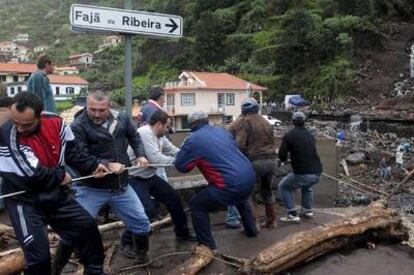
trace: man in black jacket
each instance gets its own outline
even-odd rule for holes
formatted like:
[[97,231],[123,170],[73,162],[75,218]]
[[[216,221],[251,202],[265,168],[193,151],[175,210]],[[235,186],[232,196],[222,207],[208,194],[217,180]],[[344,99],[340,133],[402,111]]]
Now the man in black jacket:
[[64,168],[65,163],[70,164],[83,174],[94,174],[101,177],[108,170],[97,162],[96,158],[82,152],[75,142],[71,129],[64,124],[61,118],[54,115],[42,114],[43,104],[36,95],[26,92],[22,92],[14,97],[10,110],[11,119],[0,127],[0,174],[4,179],[3,190],[4,194],[8,194],[21,191],[25,193],[7,198],[10,219],[25,257],[25,274],[51,274],[49,241],[47,231],[48,223],[59,236],[68,240],[78,249],[81,262],[85,265],[85,274],[103,274],[102,266],[104,258],[102,242],[95,220],[67,193],[71,178]]
[[[299,214],[302,214],[304,217],[313,218],[312,206],[313,196],[313,191],[312,186],[318,182],[322,171],[322,166],[316,150],[316,145],[315,138],[304,128],[305,118],[305,114],[301,112],[295,112],[292,117],[292,121],[295,127],[284,136],[278,153],[279,158],[282,162],[286,161],[288,157],[288,153],[290,153],[291,162],[293,173],[289,173],[279,184],[279,192],[283,200],[285,208],[287,209],[287,216],[280,219],[283,222],[290,222],[299,223],[300,219]],[[295,209],[292,193],[299,188],[301,189],[301,209],[300,213]]]
[[93,179],[87,180],[76,186],[76,200],[95,218],[99,210],[103,205],[108,204],[133,234],[133,240],[136,256],[136,263],[141,264],[148,262],[147,252],[149,248],[149,241],[148,236],[151,231],[150,222],[138,197],[128,182],[128,171],[123,170],[125,166],[131,166],[127,151],[128,143],[137,157],[137,164],[144,167],[148,164],[140,137],[128,116],[111,109],[110,99],[106,93],[100,90],[95,90],[88,95],[86,109],[80,112],[71,126],[79,146],[86,152],[96,157],[100,163],[108,167],[114,174],[107,176],[103,179]]

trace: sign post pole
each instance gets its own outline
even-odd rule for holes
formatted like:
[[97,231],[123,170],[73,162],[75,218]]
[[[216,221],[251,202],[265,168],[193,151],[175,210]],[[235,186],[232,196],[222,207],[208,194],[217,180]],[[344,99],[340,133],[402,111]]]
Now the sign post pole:
[[[125,74],[124,78],[125,84],[125,99],[126,111],[129,117],[131,118],[132,114],[132,35],[130,34],[125,34]],[[130,10],[132,9],[132,1],[130,0],[124,0],[124,8]]]

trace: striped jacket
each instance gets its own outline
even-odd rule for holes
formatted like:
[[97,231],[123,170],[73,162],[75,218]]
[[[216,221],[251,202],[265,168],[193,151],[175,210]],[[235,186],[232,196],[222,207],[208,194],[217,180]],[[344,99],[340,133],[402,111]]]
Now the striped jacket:
[[86,154],[80,150],[74,139],[74,136],[70,128],[66,126],[60,117],[49,114],[42,114],[38,128],[33,135],[27,136],[20,136],[11,120],[2,125],[0,129],[0,176],[4,178],[3,191],[4,194],[25,190],[25,194],[13,197],[14,200],[30,202],[40,202],[44,199],[56,198],[56,193],[60,193],[61,189],[60,184],[63,180],[65,175],[65,170],[64,165],[67,163],[75,168],[82,174],[91,174],[97,167],[98,163],[95,157]]

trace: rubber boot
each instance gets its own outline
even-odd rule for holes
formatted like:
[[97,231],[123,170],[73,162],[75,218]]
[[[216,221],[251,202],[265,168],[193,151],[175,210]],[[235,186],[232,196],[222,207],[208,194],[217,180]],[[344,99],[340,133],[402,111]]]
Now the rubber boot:
[[149,239],[148,235],[140,236],[136,235],[133,236],[134,247],[136,254],[134,263],[138,265],[148,265],[153,268],[162,268],[162,263],[158,261],[151,261],[147,254],[149,249]]
[[61,241],[60,241],[56,250],[54,259],[52,265],[52,275],[60,275],[65,266],[68,262],[71,256],[73,251],[73,247],[70,245],[65,244]]
[[265,227],[269,229],[275,228],[277,227],[276,220],[276,214],[275,203],[266,203],[265,206],[266,222],[262,225]]

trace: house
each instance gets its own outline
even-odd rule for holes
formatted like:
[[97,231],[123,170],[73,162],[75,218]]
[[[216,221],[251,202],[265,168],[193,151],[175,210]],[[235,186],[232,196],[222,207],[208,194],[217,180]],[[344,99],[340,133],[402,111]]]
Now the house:
[[211,124],[219,125],[230,122],[237,118],[241,113],[241,102],[248,97],[258,97],[259,101],[262,101],[262,95],[266,88],[251,83],[228,73],[217,73],[203,72],[183,71],[179,77],[179,81],[166,83],[164,89],[166,96],[166,105],[168,113],[174,118],[174,125],[177,130],[189,129],[187,118],[188,114],[197,111],[203,111],[209,114],[209,120]]
[[45,45],[39,45],[37,46],[33,49],[34,53],[38,53],[45,52],[48,48],[49,50],[49,47]]
[[93,64],[93,56],[92,54],[87,52],[87,53],[78,54],[70,56],[69,57],[69,62],[71,66],[83,67],[84,68],[88,67]]
[[109,36],[105,37],[102,44],[97,47],[100,49],[105,49],[103,48],[113,47],[117,46],[122,42],[121,37],[117,36]]
[[10,41],[4,41],[0,42],[0,53],[7,54],[12,54],[17,45],[14,42]]
[[13,42],[20,43],[25,43],[29,41],[29,34],[25,33],[20,33],[16,35],[12,40]]
[[18,62],[28,62],[30,61],[31,55],[30,50],[26,47],[19,45],[18,45],[14,48],[12,56],[16,58]]
[[[0,63],[0,83],[7,83],[7,91],[9,96],[15,96],[18,92],[27,90],[27,86],[26,82],[32,73],[37,70],[37,66],[35,64],[13,63]],[[56,101],[66,100],[71,99],[74,95],[78,95],[84,92],[87,92],[88,86],[88,82],[77,75],[65,75],[53,74],[48,76]]]
[[60,75],[78,75],[79,73],[79,69],[77,67],[71,66],[66,66],[62,67],[55,67],[55,73],[56,73]]

